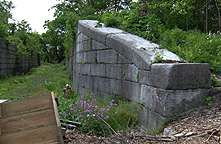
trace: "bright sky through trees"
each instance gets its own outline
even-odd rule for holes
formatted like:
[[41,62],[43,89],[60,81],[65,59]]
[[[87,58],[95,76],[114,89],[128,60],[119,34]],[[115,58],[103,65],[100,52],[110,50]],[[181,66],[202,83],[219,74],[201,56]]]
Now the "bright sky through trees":
[[40,33],[46,32],[46,28],[45,30],[43,27],[45,20],[50,20],[54,19],[53,17],[54,9],[48,11],[49,8],[55,4],[60,3],[60,1],[56,0],[11,0],[14,6],[15,5],[16,6],[12,11],[13,19],[15,19],[17,21],[21,21],[24,19],[26,20],[32,29],[32,31],[36,31]]

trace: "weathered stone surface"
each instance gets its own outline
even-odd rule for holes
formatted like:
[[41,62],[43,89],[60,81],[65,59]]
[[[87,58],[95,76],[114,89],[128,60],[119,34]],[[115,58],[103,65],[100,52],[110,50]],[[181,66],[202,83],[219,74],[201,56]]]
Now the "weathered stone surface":
[[122,94],[123,84],[122,86],[123,81],[122,80],[112,79],[110,81],[110,94],[113,95],[118,95],[122,96]]
[[116,51],[112,50],[101,50],[97,52],[97,62],[100,63],[117,63],[117,57],[118,53]]
[[139,78],[138,76],[139,80],[139,83],[149,85],[151,85],[151,72],[150,71],[140,70],[139,71]]
[[169,117],[174,116],[180,114],[185,111],[199,107],[203,106],[205,97],[207,95],[207,91],[206,89],[182,90],[167,90],[156,88],[150,86],[142,85],[141,88],[141,95],[140,99],[141,103],[143,103],[145,107],[165,117]]
[[78,35],[77,34],[76,43],[78,43],[89,40],[89,37],[81,33]]
[[123,76],[123,65],[121,64],[106,64],[106,77],[109,78],[119,79],[122,80]]
[[78,52],[80,53],[76,53],[76,62],[79,63],[84,63],[84,52]]
[[77,72],[78,74],[85,75],[90,75],[90,64],[78,64],[77,68],[78,66]]
[[78,83],[79,87],[85,88],[88,89],[92,89],[93,85],[93,81],[91,77],[92,76],[87,76],[79,75],[78,78]]
[[98,92],[109,93],[110,91],[110,84],[111,80],[109,79],[98,77],[94,77],[93,80],[93,90],[94,90]]
[[140,102],[140,98],[141,90],[140,92],[141,88],[141,85],[138,83],[127,81],[123,81],[123,85],[122,96],[127,99],[134,102],[138,103]]
[[139,117],[140,119],[139,125],[146,130],[150,131],[162,126],[164,120],[180,114],[185,111],[200,107],[204,105],[204,100],[206,96],[211,95],[212,99],[218,99],[219,102],[221,97],[217,90],[210,90],[211,85],[209,68],[208,64],[171,63],[161,63],[163,64],[153,63],[157,58],[160,53],[163,60],[169,60],[175,62],[181,62],[181,60],[178,56],[167,50],[163,50],[156,44],[134,35],[125,33],[118,29],[101,27],[95,28],[97,21],[84,20],[80,20],[78,28],[79,32],[77,40],[79,44],[75,50],[75,60],[72,62],[79,64],[73,66],[73,81],[75,79],[74,88],[82,93],[82,92],[90,90],[96,95],[100,95],[104,99],[111,95],[119,95],[131,102],[138,103],[142,103],[142,110]]
[[99,50],[110,49],[108,47],[103,44],[96,42],[98,41],[92,40],[92,50]]
[[78,26],[81,32],[84,34],[97,41],[100,43],[105,44],[106,42],[106,37],[108,34],[117,33],[122,33],[123,31],[119,29],[114,28],[102,27],[94,27],[96,26],[98,21],[96,20],[79,20],[78,22]]
[[105,68],[106,70],[105,66],[106,68],[105,64],[91,64],[90,66],[91,72],[91,76],[96,76],[105,77],[105,72],[106,74]]
[[[107,41],[106,39],[107,45],[107,46],[112,48],[121,54],[125,56],[125,58],[131,61],[132,61],[133,50],[136,48],[132,47],[133,43],[132,39],[131,41],[130,39],[132,35],[131,34],[121,33],[119,34],[112,34],[107,36]],[[129,41],[125,41],[126,38]]]
[[157,113],[156,113],[151,110],[144,107],[143,106],[139,114],[139,121],[138,125],[139,127],[147,132],[151,133],[160,128],[162,128],[163,125],[165,120],[166,120],[166,118],[162,116]]
[[153,86],[154,86],[165,89],[186,89],[205,88],[210,88],[211,86],[210,73],[210,69],[209,64],[186,63],[176,63],[168,64],[166,63],[162,64],[158,63],[160,64],[153,64],[151,67],[152,78],[152,82]]
[[124,64],[132,64],[132,62],[131,62],[122,55],[119,53],[118,54],[118,58],[117,63]]
[[138,69],[135,65],[131,64],[124,64],[124,79],[127,80],[131,81],[138,82],[138,75],[139,77],[138,73]]
[[164,135],[165,136],[169,136],[174,134],[178,132],[176,131],[171,127],[167,127],[169,128],[164,128],[163,136]]
[[90,63],[95,63],[96,62],[97,52],[95,51],[88,51],[90,52],[85,52],[84,55],[84,60],[87,64],[87,62]]
[[207,90],[207,97],[211,97],[212,98],[212,102],[213,104],[218,103],[220,103],[221,105],[221,87],[213,87]]

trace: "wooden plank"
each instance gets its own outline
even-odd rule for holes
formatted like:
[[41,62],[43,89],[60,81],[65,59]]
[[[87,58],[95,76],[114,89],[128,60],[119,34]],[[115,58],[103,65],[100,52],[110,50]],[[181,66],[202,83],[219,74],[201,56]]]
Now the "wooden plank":
[[54,110],[52,109],[46,109],[48,110],[39,111],[31,113],[29,113],[21,115],[4,118],[1,119],[1,123],[0,123],[2,127],[1,126],[2,131],[2,135],[5,133],[11,132],[15,133],[20,131],[24,131],[27,129],[35,128],[37,126],[44,126],[49,124],[52,125],[52,124],[56,125],[55,117],[54,114]]
[[2,132],[1,131],[1,121],[2,113],[1,102],[0,105],[0,137]]
[[37,111],[45,109],[48,109],[53,107],[50,94],[49,95],[37,96],[29,98],[23,99],[2,103],[2,117],[7,117],[19,115],[26,113]]
[[51,94],[53,105],[55,117],[57,126],[58,134],[58,142],[61,142],[61,144],[64,144],[63,137],[61,130],[61,126],[58,112],[56,100],[55,102],[55,94],[53,91]]
[[2,113],[1,102],[0,105],[0,119],[2,117]]
[[54,98],[57,104],[58,107],[59,105],[59,101],[58,100],[57,93],[54,93]]
[[58,135],[57,128],[54,124],[53,126],[44,127],[40,127],[37,129],[35,129],[27,131],[11,134],[8,135],[0,136],[0,144],[29,144],[33,143],[34,144],[39,143],[43,143],[49,141],[53,141],[57,142],[57,137]]

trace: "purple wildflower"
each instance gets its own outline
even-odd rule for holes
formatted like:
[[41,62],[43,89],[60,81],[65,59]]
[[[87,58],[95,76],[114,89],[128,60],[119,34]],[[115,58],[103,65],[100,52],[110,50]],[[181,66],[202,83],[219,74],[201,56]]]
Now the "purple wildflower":
[[115,112],[116,115],[118,112]]
[[108,113],[110,110],[111,109],[107,109]]
[[114,106],[117,106],[117,104],[114,104]]

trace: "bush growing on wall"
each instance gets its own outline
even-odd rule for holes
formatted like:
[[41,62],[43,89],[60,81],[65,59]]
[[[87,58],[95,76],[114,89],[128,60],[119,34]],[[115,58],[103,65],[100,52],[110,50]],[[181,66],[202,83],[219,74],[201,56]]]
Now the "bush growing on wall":
[[202,32],[196,30],[184,31],[180,29],[176,28],[174,29],[165,31],[165,32],[161,34],[160,41],[160,47],[165,48],[175,53],[179,56],[188,61],[188,62],[197,63],[210,63],[210,66],[213,73],[221,74],[221,38],[220,34],[208,34],[200,33]]

